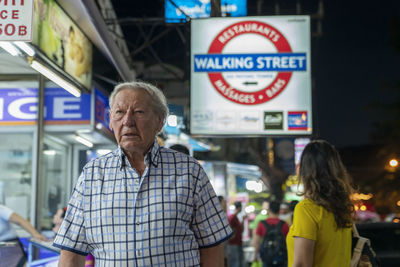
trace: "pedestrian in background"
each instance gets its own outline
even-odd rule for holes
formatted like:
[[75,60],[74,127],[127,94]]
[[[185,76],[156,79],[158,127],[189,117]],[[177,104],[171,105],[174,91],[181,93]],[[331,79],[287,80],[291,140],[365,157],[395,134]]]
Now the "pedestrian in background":
[[153,85],[142,82],[132,82],[117,85],[110,97],[110,126],[118,143],[118,148],[114,151],[99,157],[86,164],[73,191],[64,220],[54,242],[54,246],[61,248],[60,267],[69,266],[83,266],[85,257],[89,253],[93,254],[97,266],[223,266],[223,242],[233,234],[228,221],[208,178],[200,164],[192,157],[174,150],[162,147],[155,141],[157,133],[162,129],[168,114],[168,109],[165,97],[161,91]]
[[47,238],[41,234],[33,227],[31,223],[9,208],[3,205],[0,205],[0,242],[6,242],[16,244],[14,245],[0,246],[0,266],[24,266],[27,260],[23,247],[16,232],[13,228],[13,224],[17,225],[21,227],[29,233],[32,237],[43,241],[47,241]]
[[[268,213],[269,215],[267,219],[259,222],[256,229],[256,233],[253,239],[253,246],[255,252],[253,262],[258,260],[260,256],[263,262],[263,267],[287,267],[287,258],[285,238],[289,231],[289,227],[287,223],[279,218],[279,214],[281,205],[278,201],[270,201],[269,206]],[[279,235],[275,234],[269,238],[274,238],[266,241],[272,243],[269,245],[267,244],[270,251],[267,251],[267,246],[263,247],[263,239],[276,227],[278,232],[279,230]]]
[[281,202],[279,213],[279,218],[289,224],[291,215],[290,211],[289,204],[283,202],[282,204]]
[[228,219],[230,225],[234,233],[233,237],[228,241],[228,261],[230,267],[242,267],[244,262],[242,242],[242,236],[244,229],[243,223],[239,220],[238,215],[242,210],[242,204],[239,200],[234,203],[235,209],[234,213],[229,216]]
[[352,188],[350,184],[350,178],[342,162],[338,152],[332,145],[325,141],[321,140],[309,142],[301,155],[299,178],[304,187],[303,194],[305,198],[296,205],[294,213],[293,222],[287,237],[288,259],[288,266],[299,267],[323,266],[327,267],[350,266],[351,256],[351,236],[353,205],[350,199]]
[[18,240],[17,234],[13,228],[11,224],[15,224],[21,227],[29,233],[32,237],[43,241],[47,241],[47,238],[41,234],[33,227],[31,223],[9,208],[3,205],[0,205],[0,241],[7,241]]
[[256,234],[256,229],[257,227],[259,222],[267,219],[268,217],[269,204],[269,200],[268,199],[264,199],[262,203],[261,211],[257,214],[253,221],[250,223],[249,227],[251,231],[253,239]]

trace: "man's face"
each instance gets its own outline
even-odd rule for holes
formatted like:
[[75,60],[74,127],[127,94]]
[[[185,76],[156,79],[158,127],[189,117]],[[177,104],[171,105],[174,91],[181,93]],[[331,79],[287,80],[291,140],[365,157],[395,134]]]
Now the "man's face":
[[141,89],[134,90],[130,89],[124,89],[115,96],[111,110],[110,127],[114,132],[114,134],[118,143],[125,152],[130,153],[139,153],[143,155],[148,151],[152,144],[156,135],[162,126],[162,120],[153,110],[151,97],[145,90]]

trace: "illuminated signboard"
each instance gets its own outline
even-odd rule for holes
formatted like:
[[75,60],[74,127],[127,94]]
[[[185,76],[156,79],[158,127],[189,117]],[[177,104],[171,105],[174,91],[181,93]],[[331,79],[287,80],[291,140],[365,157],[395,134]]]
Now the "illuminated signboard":
[[[186,15],[192,18],[199,18],[210,17],[211,11],[211,0],[165,0],[165,17],[166,21],[171,23],[175,22],[179,22],[186,21],[187,19]],[[238,17],[247,15],[247,0],[221,0],[221,12],[223,17]]]
[[[45,113],[44,118],[45,124],[90,124],[91,109],[91,98],[90,94],[84,93],[78,98],[74,97],[62,88],[46,88],[44,97]],[[0,88],[0,125],[6,125],[10,126],[21,125],[32,125],[36,124],[37,118],[38,94],[38,88]]]
[[276,16],[272,17],[216,18],[193,20],[191,21],[191,133],[201,135],[306,135],[312,133],[310,30],[310,16]]
[[54,0],[34,0],[34,12],[33,23],[34,27],[32,43],[36,46],[51,60],[89,90],[91,86],[92,74],[92,45],[90,41]]
[[32,37],[32,28],[33,6],[33,0],[0,0],[0,41],[31,41]]

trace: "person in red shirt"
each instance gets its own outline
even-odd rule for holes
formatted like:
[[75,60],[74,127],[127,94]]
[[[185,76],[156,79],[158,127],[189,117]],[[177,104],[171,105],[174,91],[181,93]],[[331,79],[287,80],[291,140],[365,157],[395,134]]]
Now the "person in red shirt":
[[243,224],[239,219],[237,215],[241,212],[242,208],[242,202],[238,201],[234,203],[235,208],[235,212],[228,217],[229,223],[234,233],[232,237],[228,242],[228,248],[227,246],[228,254],[228,263],[230,267],[243,267],[243,261],[242,238],[242,234],[244,229]]
[[[253,239],[253,246],[255,250],[254,259],[254,261],[257,261],[259,257],[259,253],[260,247],[261,242],[268,230],[264,224],[265,223],[259,222],[256,229],[256,234]],[[264,221],[266,221],[268,225],[276,225],[281,221],[279,218],[280,203],[275,201],[271,201],[269,206],[268,213],[268,218]],[[287,223],[283,222],[281,229],[282,233],[285,238],[289,231],[289,227]],[[262,263],[264,267],[269,267],[266,263]],[[286,263],[286,257],[284,260],[285,260]]]

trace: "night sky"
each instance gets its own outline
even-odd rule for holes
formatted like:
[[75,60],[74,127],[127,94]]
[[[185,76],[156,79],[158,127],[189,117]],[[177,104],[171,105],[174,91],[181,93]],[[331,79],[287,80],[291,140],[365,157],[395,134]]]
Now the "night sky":
[[367,108],[373,101],[378,100],[388,102],[392,100],[390,93],[382,89],[387,84],[400,80],[400,51],[395,51],[389,44],[389,21],[395,17],[400,18],[400,1],[366,1],[324,1],[325,15],[323,21],[323,36],[312,40],[313,76],[315,84],[314,99],[314,127],[316,135],[329,141],[338,147],[364,145],[372,142],[370,136],[373,129],[372,123],[376,120],[382,119],[382,115],[373,109]]
[[[400,0],[374,1],[366,1],[324,0],[324,16],[322,20],[323,33],[321,37],[312,37],[312,75],[314,87],[313,92],[313,122],[314,136],[325,139],[339,147],[356,146],[372,143],[371,135],[373,128],[373,122],[382,119],[382,114],[368,107],[373,101],[380,100],[386,103],[394,98],[389,93],[382,89],[386,84],[400,81],[400,51],[396,51],[389,45],[389,22],[396,17],[400,20]],[[112,0],[119,18],[132,17],[162,17],[164,0],[133,2],[129,0]],[[182,61],[185,48],[180,42],[172,42],[179,39],[174,30],[166,38],[152,45],[159,55],[165,62],[187,64],[187,61]],[[133,51],[144,41],[133,24],[122,24],[129,47]],[[317,9],[318,0],[300,0],[304,14],[310,14]],[[293,10],[291,14],[295,14],[295,0],[279,0],[282,15],[290,15],[285,10]],[[274,1],[263,0],[263,15],[274,15]],[[149,62],[154,59],[147,49],[141,54],[136,55],[132,60],[142,60]],[[248,10],[248,15],[255,15],[257,0],[247,0]],[[156,2],[160,9],[153,9]]]

